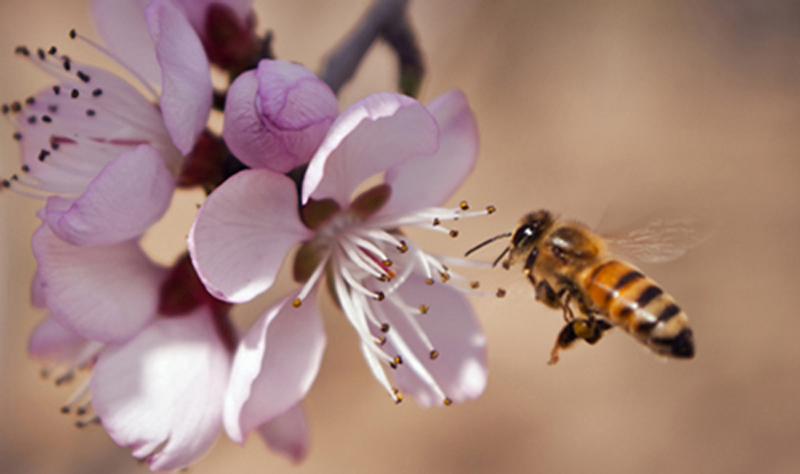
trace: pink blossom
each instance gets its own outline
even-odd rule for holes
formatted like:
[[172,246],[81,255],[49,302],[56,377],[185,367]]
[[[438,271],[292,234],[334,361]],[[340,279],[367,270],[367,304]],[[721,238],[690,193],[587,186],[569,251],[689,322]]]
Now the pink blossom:
[[58,79],[59,83],[27,99],[24,105],[15,103],[2,109],[12,117],[21,149],[21,173],[4,182],[5,186],[26,196],[48,200],[40,216],[60,238],[77,245],[88,246],[113,244],[137,237],[162,216],[170,202],[181,157],[165,128],[161,114],[151,101],[122,79],[104,70],[75,62],[52,49],[47,53],[40,49],[36,56],[23,47],[17,51],[34,64]]
[[[464,401],[479,396],[486,384],[485,338],[465,295],[464,279],[449,269],[441,259],[424,251],[397,229],[407,225],[448,233],[443,221],[488,213],[441,207],[474,167],[478,146],[476,122],[462,93],[453,91],[438,98],[427,107],[408,97],[390,93],[374,94],[353,104],[334,121],[310,162],[302,186],[302,213],[298,213],[297,189],[290,179],[267,168],[242,171],[211,193],[198,214],[189,236],[189,252],[202,280],[211,293],[233,303],[248,301],[271,286],[289,250],[301,244],[295,258],[295,278],[304,285],[268,310],[245,337],[235,356],[224,412],[225,428],[231,438],[242,443],[253,424],[266,422],[287,411],[304,397],[318,370],[324,342],[315,301],[322,277],[327,273],[339,305],[361,339],[362,353],[377,380],[397,402],[402,390],[411,394],[424,406]],[[369,177],[384,173],[384,183],[353,197],[356,190]]]

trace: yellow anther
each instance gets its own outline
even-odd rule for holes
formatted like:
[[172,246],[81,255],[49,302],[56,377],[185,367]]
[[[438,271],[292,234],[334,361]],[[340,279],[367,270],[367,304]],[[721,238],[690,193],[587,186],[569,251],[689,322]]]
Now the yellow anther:
[[425,282],[429,285],[433,285],[434,284],[434,280],[430,278],[426,278]]
[[448,406],[452,405],[453,402],[452,401],[450,398],[446,398],[443,400],[443,404],[446,406]]
[[398,251],[402,252],[400,253],[405,253],[408,249],[406,242],[401,240],[400,243],[401,244],[399,248],[398,246]]
[[461,209],[465,211],[469,209],[469,205],[468,205],[467,201],[461,201],[459,205]]
[[449,235],[454,238],[458,236],[459,234],[460,233],[456,230],[450,230]]
[[477,281],[473,281],[470,283],[470,287],[473,289],[478,289],[480,285],[480,282],[476,280]]
[[375,297],[378,301],[382,301],[385,299],[385,295],[383,292],[379,291],[375,293]]
[[382,336],[381,337],[376,339],[376,341],[378,345],[383,346],[386,342],[386,337]]
[[439,352],[435,350],[432,350],[430,353],[430,358],[431,360],[435,360],[439,355]]
[[403,363],[403,361],[401,357],[402,356],[396,355],[394,359],[394,363],[398,365],[404,364]]
[[302,303],[302,300],[298,298],[292,302],[292,306],[296,308],[300,307]]
[[390,330],[390,325],[387,323],[383,323],[380,328],[381,332],[386,333]]
[[506,296],[507,293],[505,289],[501,288],[498,288],[496,295],[498,298],[502,298]]
[[492,213],[496,212],[496,207],[492,205],[491,205],[486,208],[488,214],[492,214]]
[[384,266],[389,267],[394,263],[390,260],[387,259],[382,262]]
[[441,222],[439,218],[434,218],[433,222],[432,223],[433,226],[437,226],[441,224]]
[[397,388],[393,388],[393,394],[395,398],[395,402],[396,404],[400,404],[402,402],[403,398],[402,394],[401,394]]
[[419,309],[422,314],[427,314],[429,310],[429,306],[425,304],[421,304],[423,305],[420,305]]
[[446,282],[450,280],[450,278],[451,278],[449,274],[445,272],[441,272],[440,275],[442,282]]

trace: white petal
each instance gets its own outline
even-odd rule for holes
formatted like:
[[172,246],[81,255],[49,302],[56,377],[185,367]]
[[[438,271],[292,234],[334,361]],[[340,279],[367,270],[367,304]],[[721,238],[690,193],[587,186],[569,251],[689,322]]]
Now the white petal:
[[316,289],[297,309],[291,304],[300,292],[294,292],[266,312],[241,342],[234,358],[230,383],[225,400],[224,422],[226,431],[231,439],[240,444],[244,442],[249,432],[285,413],[302,400],[310,388],[317,375],[325,345],[325,338],[321,317],[316,305]]
[[300,402],[288,411],[269,422],[265,423],[255,430],[271,450],[284,456],[297,463],[304,459],[309,447],[309,431],[307,419],[302,404]]
[[157,320],[130,342],[120,346],[111,346],[101,353],[93,372],[91,386],[93,407],[112,439],[119,445],[131,448],[133,456],[146,460],[153,471],[184,469],[211,448],[220,431],[223,398],[228,375],[230,355],[217,334],[209,310],[201,309],[189,316]]

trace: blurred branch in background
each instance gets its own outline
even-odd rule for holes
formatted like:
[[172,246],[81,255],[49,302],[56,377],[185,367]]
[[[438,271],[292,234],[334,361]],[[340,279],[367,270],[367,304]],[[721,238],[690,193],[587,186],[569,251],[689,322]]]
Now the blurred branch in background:
[[424,69],[421,52],[418,46],[414,33],[409,24],[406,12],[409,0],[375,0],[372,6],[349,36],[331,53],[327,57],[320,76],[337,95],[343,85],[349,81],[370,47],[379,37],[386,41],[399,57],[399,88],[404,94],[415,96],[419,89],[424,75]]

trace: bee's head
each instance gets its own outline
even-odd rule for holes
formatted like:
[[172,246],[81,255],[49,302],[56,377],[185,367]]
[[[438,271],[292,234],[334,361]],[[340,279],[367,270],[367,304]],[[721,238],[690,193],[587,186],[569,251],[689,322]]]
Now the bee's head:
[[523,217],[519,226],[514,233],[511,241],[512,251],[525,251],[535,244],[554,221],[552,214],[545,210],[542,210],[530,213]]

